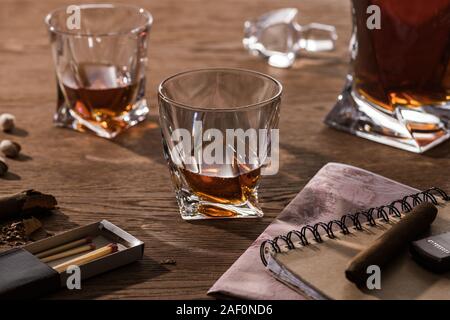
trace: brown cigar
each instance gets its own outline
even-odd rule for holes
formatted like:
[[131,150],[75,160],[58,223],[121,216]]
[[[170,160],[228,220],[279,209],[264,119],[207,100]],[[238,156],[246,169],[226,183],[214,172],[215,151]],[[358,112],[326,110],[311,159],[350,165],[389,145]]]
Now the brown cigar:
[[48,194],[44,194],[38,191],[32,190],[27,190],[16,194],[0,197],[0,219],[18,218],[23,217],[29,214],[37,214],[46,212],[54,209],[57,204],[56,198]]
[[438,210],[433,204],[426,202],[415,207],[411,212],[406,214],[399,222],[395,224],[381,236],[375,240],[373,244],[355,256],[351,261],[345,272],[346,278],[360,287],[365,286],[367,278],[371,274],[367,274],[367,267],[371,265],[376,265],[381,268],[398,255],[410,242],[414,240],[428,229],[431,224],[435,219]]

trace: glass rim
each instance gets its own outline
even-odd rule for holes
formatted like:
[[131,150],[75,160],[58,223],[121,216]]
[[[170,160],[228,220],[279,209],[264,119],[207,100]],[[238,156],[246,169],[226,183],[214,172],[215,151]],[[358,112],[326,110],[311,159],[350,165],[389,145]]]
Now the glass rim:
[[[194,69],[180,72],[170,76],[165,79],[159,84],[158,89],[158,96],[162,99],[169,103],[181,108],[197,111],[219,112],[228,112],[239,111],[254,108],[266,104],[268,104],[280,98],[282,94],[283,88],[282,84],[277,80],[273,77],[268,75],[261,72],[240,68],[222,68],[208,68]],[[262,101],[251,104],[234,107],[217,109],[190,105],[176,101],[166,96],[162,91],[165,84],[169,81],[177,77],[188,74],[192,73],[203,72],[212,72],[216,71],[241,72],[246,73],[262,77],[273,82],[276,86],[278,90],[273,96],[269,98]]]
[[51,11],[45,16],[44,21],[47,26],[49,31],[59,34],[61,34],[82,37],[101,37],[123,35],[129,34],[138,33],[144,30],[149,27],[153,25],[153,17],[151,13],[147,10],[139,6],[127,4],[100,3],[102,4],[85,4],[75,5],[82,9],[103,8],[123,8],[136,9],[136,11],[142,14],[146,17],[145,23],[139,25],[126,31],[99,33],[98,34],[94,33],[79,32],[76,30],[70,31],[66,31],[59,29],[55,26],[51,24],[50,20],[56,13],[62,11],[66,11],[68,6],[59,7]]

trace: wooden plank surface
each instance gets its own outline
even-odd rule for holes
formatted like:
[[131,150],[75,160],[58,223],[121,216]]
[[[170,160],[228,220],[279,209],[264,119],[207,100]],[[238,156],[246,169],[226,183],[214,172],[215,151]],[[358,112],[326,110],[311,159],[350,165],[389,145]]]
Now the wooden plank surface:
[[[450,142],[445,143],[424,155],[417,155],[378,144],[330,129],[321,122],[332,106],[343,85],[348,59],[347,51],[350,34],[350,6],[347,0],[283,0],[277,1],[237,0],[209,1],[203,0],[133,1],[153,12],[155,21],[151,34],[147,91],[152,115],[149,120],[112,141],[53,127],[52,118],[56,102],[54,72],[43,18],[51,9],[73,3],[69,1],[41,0],[0,0],[0,112],[10,112],[16,115],[20,129],[12,138],[22,144],[24,156],[15,161],[9,160],[11,174],[0,180],[0,195],[32,188],[54,194],[60,202],[60,212],[46,221],[47,228],[56,232],[106,218],[146,242],[145,260],[84,282],[82,291],[62,291],[50,297],[59,298],[206,298],[206,291],[240,255],[317,171],[327,162],[336,161],[358,166],[418,188],[440,186],[449,191]],[[162,151],[157,116],[156,86],[166,77],[182,70],[215,66],[239,67],[261,71],[279,79],[284,85],[281,122],[281,170],[277,176],[264,177],[261,188],[261,203],[266,216],[262,219],[252,220],[185,222],[179,216]],[[301,57],[293,68],[286,70],[271,68],[262,60],[247,54],[241,44],[244,20],[281,7],[299,7],[301,22],[321,22],[336,25],[339,34],[338,49],[333,53]],[[161,265],[157,262],[167,258],[176,259],[177,265]],[[11,137],[0,132],[0,139]]]

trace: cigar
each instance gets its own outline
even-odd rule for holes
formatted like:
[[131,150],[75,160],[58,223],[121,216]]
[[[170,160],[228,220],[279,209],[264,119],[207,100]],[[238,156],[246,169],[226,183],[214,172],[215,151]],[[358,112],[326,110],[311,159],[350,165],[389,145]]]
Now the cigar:
[[63,263],[53,267],[54,270],[60,273],[65,272],[68,267],[72,265],[81,266],[99,258],[118,251],[118,245],[112,242],[111,244],[88,253],[79,257],[75,258]]
[[0,197],[0,219],[20,218],[32,214],[37,214],[49,211],[55,209],[57,202],[54,196],[48,194],[44,194],[38,191],[32,190],[27,190],[16,194]]
[[362,251],[353,258],[349,264],[345,272],[346,278],[350,281],[354,283],[359,287],[365,286],[369,274],[367,274],[367,267],[371,265],[376,265],[381,268],[389,263],[393,259],[412,241],[416,239],[427,230],[436,217],[438,209],[433,204],[426,202],[415,207],[412,211],[401,218],[399,222],[395,224],[381,236],[374,241],[369,247]]
[[95,244],[90,243],[90,244],[85,245],[74,248],[66,251],[60,252],[59,253],[41,258],[41,261],[46,263],[49,262],[57,260],[63,258],[71,256],[88,251],[94,250],[96,248]]
[[51,249],[46,250],[35,254],[35,256],[41,259],[45,257],[59,253],[85,244],[93,242],[92,241],[92,237],[87,237],[81,239],[70,242]]

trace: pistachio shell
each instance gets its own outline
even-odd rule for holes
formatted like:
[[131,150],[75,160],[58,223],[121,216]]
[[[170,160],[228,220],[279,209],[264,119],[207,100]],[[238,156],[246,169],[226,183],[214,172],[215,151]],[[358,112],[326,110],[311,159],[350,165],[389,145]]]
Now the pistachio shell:
[[17,143],[10,140],[4,140],[0,142],[0,151],[2,151],[4,155],[8,157],[13,158],[17,157],[21,150],[21,146]]
[[0,176],[4,176],[8,171],[8,165],[6,163],[5,159],[4,159],[0,157]]
[[11,114],[5,113],[0,115],[0,129],[5,132],[9,132],[13,130],[15,127],[15,117]]

